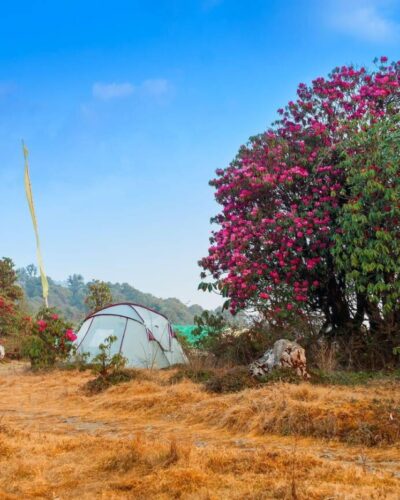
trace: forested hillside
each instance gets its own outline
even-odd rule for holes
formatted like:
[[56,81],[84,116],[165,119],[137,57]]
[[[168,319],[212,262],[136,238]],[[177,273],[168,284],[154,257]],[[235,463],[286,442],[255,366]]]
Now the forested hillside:
[[[176,298],[160,299],[148,293],[143,293],[127,283],[108,283],[112,293],[114,302],[135,302],[152,308],[166,315],[172,323],[181,324],[192,324],[196,314],[200,314],[203,310],[200,305],[192,305],[188,307]],[[88,284],[81,275],[75,274],[69,277],[65,283],[56,282],[49,277],[49,305],[55,307],[63,313],[66,318],[76,323],[85,317],[88,311],[84,301]],[[25,292],[28,309],[32,312],[37,311],[42,304],[40,277],[34,264],[18,270],[19,281]]]

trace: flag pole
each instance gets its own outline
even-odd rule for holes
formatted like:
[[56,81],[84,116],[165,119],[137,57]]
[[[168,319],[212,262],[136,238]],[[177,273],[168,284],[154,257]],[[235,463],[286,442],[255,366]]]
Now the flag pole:
[[24,178],[25,190],[34,230],[36,242],[36,249],[38,265],[41,279],[42,289],[42,293],[44,301],[46,308],[48,308],[48,289],[49,289],[47,277],[45,271],[41,252],[39,235],[37,222],[34,205],[32,190],[29,173],[29,163],[28,159],[29,153],[27,147],[22,139],[22,146],[24,158],[25,165]]

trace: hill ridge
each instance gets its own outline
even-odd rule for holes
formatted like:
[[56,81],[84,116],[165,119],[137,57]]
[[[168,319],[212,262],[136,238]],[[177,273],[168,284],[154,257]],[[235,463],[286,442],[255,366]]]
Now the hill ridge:
[[[174,297],[163,298],[157,297],[151,293],[143,292],[126,282],[122,283],[107,282],[110,288],[114,302],[134,302],[151,308],[166,315],[173,324],[193,324],[194,316],[201,313],[203,309],[200,305],[194,304],[187,306],[180,300]],[[88,284],[80,274],[75,274],[68,277],[67,281],[54,280],[48,276],[49,288],[49,305],[59,310],[66,318],[75,323],[80,322],[89,312],[84,302]],[[25,293],[27,309],[34,314],[42,305],[42,296],[40,279],[34,264],[18,270],[19,282]]]

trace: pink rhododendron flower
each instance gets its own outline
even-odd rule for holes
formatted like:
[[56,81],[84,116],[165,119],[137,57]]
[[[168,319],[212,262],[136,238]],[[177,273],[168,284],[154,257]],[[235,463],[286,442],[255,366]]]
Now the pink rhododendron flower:
[[56,314],[54,314],[51,316],[53,320],[56,320],[60,317]]
[[70,341],[75,341],[77,338],[77,336],[72,329],[68,329],[65,334],[65,338]]
[[46,329],[47,325],[47,322],[43,320],[38,320],[37,323],[39,327],[39,331],[42,332]]

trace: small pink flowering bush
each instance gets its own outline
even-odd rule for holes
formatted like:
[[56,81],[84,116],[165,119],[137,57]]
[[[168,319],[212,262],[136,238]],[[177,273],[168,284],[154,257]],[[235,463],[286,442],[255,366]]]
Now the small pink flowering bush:
[[216,199],[223,209],[213,220],[219,227],[213,232],[208,255],[200,263],[204,270],[200,289],[216,289],[229,299],[231,313],[252,306],[274,321],[317,314],[333,334],[343,336],[355,331],[362,335],[364,322],[368,322],[371,336],[381,335],[380,340],[388,339],[386,352],[391,353],[393,330],[387,327],[400,323],[400,247],[399,243],[400,199],[400,173],[398,140],[392,140],[400,107],[400,61],[390,64],[386,57],[381,57],[373,71],[351,66],[336,67],[327,78],[317,77],[310,86],[300,84],[297,91],[297,99],[278,111],[281,117],[268,131],[250,139],[227,168],[217,170],[217,176],[210,184],[216,188]]
[[42,368],[54,366],[55,362],[65,360],[73,352],[74,348],[73,342],[77,339],[70,323],[66,321],[57,314],[51,309],[42,308],[38,313],[35,320],[32,324],[31,333],[24,342],[23,350],[23,354],[30,359],[32,368]]

